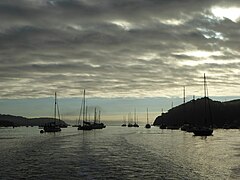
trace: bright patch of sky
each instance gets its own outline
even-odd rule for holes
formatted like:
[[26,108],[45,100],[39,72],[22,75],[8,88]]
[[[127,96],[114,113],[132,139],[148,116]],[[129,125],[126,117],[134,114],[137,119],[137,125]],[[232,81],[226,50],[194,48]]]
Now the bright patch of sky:
[[86,64],[94,68],[97,68],[101,66],[97,64],[87,63]]
[[171,25],[176,26],[183,25],[184,24],[186,20],[182,19],[166,19],[158,18],[154,17],[153,20],[157,20],[159,22],[167,25]]
[[153,59],[158,58],[158,57],[157,53],[145,53],[137,58],[147,61],[151,61]]
[[211,10],[214,16],[215,16],[221,19],[227,18],[235,22],[238,22],[240,19],[240,8],[238,7],[213,7]]
[[217,64],[221,65],[233,63],[240,63],[240,60],[221,60],[207,59],[203,59],[205,60],[200,60],[196,61],[192,60],[187,60],[180,62],[181,65],[196,66],[204,64]]
[[130,23],[126,21],[122,20],[118,20],[116,21],[112,21],[111,23],[116,25],[125,30],[128,31],[133,28],[133,25]]
[[185,51],[187,52],[173,53],[176,55],[182,55],[191,56],[199,58],[206,58],[212,56],[219,56],[223,55],[223,53],[219,51],[205,51],[195,50],[193,51]]
[[213,30],[211,30],[204,28],[197,28],[203,35],[204,37],[208,39],[213,38],[223,40],[227,40],[227,38],[225,38],[223,34],[221,32],[217,32]]
[[169,25],[177,25],[175,26],[179,25],[184,24],[184,21],[183,20],[171,19],[169,20],[163,20],[162,22]]
[[75,30],[79,31],[83,30],[83,27],[79,25],[73,24],[71,24],[67,26],[69,26],[69,27]]

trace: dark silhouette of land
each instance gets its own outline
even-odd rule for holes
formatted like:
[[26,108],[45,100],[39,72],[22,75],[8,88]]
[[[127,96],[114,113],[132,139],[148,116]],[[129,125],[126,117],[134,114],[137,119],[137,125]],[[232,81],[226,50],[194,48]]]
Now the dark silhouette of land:
[[[234,100],[225,102],[215,101],[212,100],[207,97],[201,98],[196,100],[192,100],[184,104],[182,104],[171,109],[166,113],[162,113],[162,115],[157,117],[152,125],[159,126],[164,125],[168,127],[180,128],[184,124],[203,125],[204,121],[204,117],[207,117],[211,122],[214,128],[222,128],[231,129],[240,128],[240,100]],[[205,102],[205,98],[207,98],[208,104],[207,116],[206,115]]]
[[[5,127],[12,126],[16,127],[21,126],[45,126],[43,125],[47,124],[51,122],[54,122],[54,118],[43,117],[37,118],[28,118],[20,116],[16,116],[10,115],[0,114],[0,127]],[[65,127],[69,125],[66,123],[62,120],[61,119],[59,125]]]

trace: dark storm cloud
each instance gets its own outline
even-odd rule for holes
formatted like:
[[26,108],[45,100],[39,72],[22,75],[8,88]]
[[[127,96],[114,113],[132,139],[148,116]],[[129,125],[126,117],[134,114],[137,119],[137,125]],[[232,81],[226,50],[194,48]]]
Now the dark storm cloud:
[[[183,1],[175,0],[168,1],[164,0],[124,0],[120,1],[110,0],[99,1],[95,0],[17,0],[7,1],[0,1],[0,17],[1,21],[0,28],[0,73],[1,97],[19,97],[48,96],[55,90],[62,91],[65,96],[79,96],[83,88],[91,89],[92,96],[156,96],[160,94],[165,96],[178,95],[174,90],[185,85],[196,87],[201,86],[201,77],[204,72],[213,72],[211,82],[217,84],[223,83],[228,76],[234,81],[227,81],[234,86],[239,67],[239,21],[235,22],[229,19],[220,19],[213,16],[211,8],[217,6],[226,7],[231,6],[240,7],[239,1],[216,1],[204,0],[200,1],[194,0]],[[214,53],[203,57],[188,53],[193,51],[201,51]],[[209,62],[203,61],[209,59]]]

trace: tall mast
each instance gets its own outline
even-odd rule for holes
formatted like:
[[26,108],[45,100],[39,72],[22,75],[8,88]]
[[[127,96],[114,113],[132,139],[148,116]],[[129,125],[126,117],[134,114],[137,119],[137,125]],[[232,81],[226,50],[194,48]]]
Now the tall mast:
[[183,102],[185,105],[185,98],[186,100],[185,95],[185,86],[183,86]]
[[207,89],[206,84],[206,77],[204,72],[204,92],[205,106],[205,117],[206,115],[206,105],[207,101],[206,103],[207,91],[206,87]]
[[100,122],[101,111],[99,109],[99,115],[98,113],[99,117],[99,124]]
[[204,74],[204,97],[207,97],[207,88],[206,79],[205,72]]
[[134,110],[134,123],[136,123],[136,107]]
[[205,115],[204,120],[205,126],[207,123],[207,99],[208,101],[207,97],[208,95],[207,90],[206,77],[204,72],[204,112],[205,110],[204,117]]
[[88,120],[88,113],[87,115],[88,111],[88,106],[86,106],[85,119],[87,122]]
[[96,123],[97,119],[97,115],[96,108],[95,106],[94,117],[94,123]]
[[57,95],[55,91],[55,96],[54,109],[54,121],[56,121],[56,108],[57,102],[56,101]]
[[[207,97],[209,96],[208,91],[206,77],[204,72],[204,83],[205,99],[205,123],[206,125],[210,125],[211,127],[213,126],[212,115],[210,104],[210,99]],[[207,109],[208,111],[208,116],[207,113]],[[207,116],[208,118],[208,123],[207,120]]]
[[85,119],[85,113],[86,109],[85,104],[85,90],[84,88],[83,97],[83,122]]
[[57,101],[56,104],[57,102],[57,107],[58,119],[59,124],[60,122],[61,116],[60,115],[59,106]]
[[148,115],[148,107],[147,110],[147,124],[149,124]]
[[80,109],[78,123],[76,124],[80,125],[81,121],[81,119],[83,108],[83,101],[82,101]]

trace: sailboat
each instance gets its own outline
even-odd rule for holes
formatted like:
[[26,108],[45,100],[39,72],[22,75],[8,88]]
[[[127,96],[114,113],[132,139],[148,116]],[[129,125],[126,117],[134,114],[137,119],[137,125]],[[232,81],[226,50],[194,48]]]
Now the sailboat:
[[91,124],[93,129],[102,129],[106,127],[107,126],[103,124],[105,123],[101,123],[100,120],[101,111],[99,109],[98,118],[98,123],[97,120],[97,112],[95,107],[94,116],[94,122],[95,123]]
[[[207,96],[207,86],[205,72],[204,75],[204,110],[205,108],[204,113],[204,124],[200,126],[197,126],[193,128],[193,132],[195,136],[208,136],[212,135],[213,131],[212,125],[211,124],[213,123],[208,121],[212,119],[209,119],[207,117],[207,103],[209,107],[209,112],[210,110],[209,98]],[[210,114],[210,118],[211,118],[211,112]]]
[[180,127],[181,131],[189,132],[193,132],[193,125],[192,124],[187,121],[189,120],[186,120],[186,115],[185,117],[186,112],[186,108],[185,99],[186,99],[185,92],[185,86],[183,86],[183,101],[184,115],[184,123],[181,127],[181,129]]
[[151,128],[151,125],[149,124],[148,113],[148,107],[147,110],[147,125],[146,123],[145,128]]
[[133,127],[139,127],[138,123],[137,125],[136,112],[136,108],[134,111],[134,122]]
[[[91,123],[89,122],[87,122],[87,110],[86,103],[85,94],[85,90],[84,88],[83,94],[83,98],[82,105],[80,110],[79,121],[78,130],[91,130],[93,129]],[[81,112],[82,114],[82,125],[80,125],[80,124]]]
[[[162,107],[162,116],[163,120],[159,127],[161,129],[167,129],[167,126],[164,121],[164,115],[163,117],[164,112]],[[173,103],[172,106],[173,108]]]
[[126,117],[124,115],[123,120],[123,124],[120,126],[125,127],[126,127]]
[[[40,131],[41,133],[46,132],[60,132],[61,130],[60,125],[59,127],[60,117],[59,109],[57,101],[57,94],[55,91],[55,95],[54,110],[54,121],[46,124],[44,125],[43,130]],[[56,118],[58,112],[58,122],[57,124],[57,120]]]
[[128,127],[133,127],[132,122],[131,124],[132,120],[132,117],[130,117],[131,115],[131,113],[128,113]]

